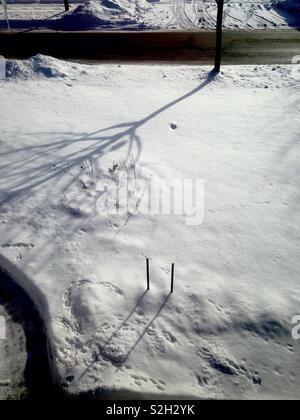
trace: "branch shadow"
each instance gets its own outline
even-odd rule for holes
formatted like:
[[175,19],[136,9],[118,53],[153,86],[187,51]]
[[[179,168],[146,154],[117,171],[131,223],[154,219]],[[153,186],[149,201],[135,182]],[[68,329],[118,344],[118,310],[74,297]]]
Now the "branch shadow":
[[[16,199],[24,194],[29,193],[35,188],[57,179],[83,162],[91,159],[99,163],[99,159],[111,152],[126,146],[127,150],[124,162],[128,161],[132,156],[134,148],[136,152],[134,159],[136,165],[142,152],[142,140],[136,132],[144,125],[172,107],[198,93],[215,79],[216,73],[212,70],[201,84],[184,95],[179,97],[139,120],[116,124],[90,133],[84,133],[77,135],[73,133],[63,133],[63,138],[33,146],[25,146],[1,152],[3,162],[0,166],[0,178],[5,181],[5,189],[0,192],[0,203],[4,204]],[[78,180],[78,176],[73,176],[67,187]],[[50,135],[48,133],[28,133],[34,136]],[[98,169],[100,175],[104,172],[100,165]],[[5,163],[13,156],[14,162]],[[24,153],[30,156],[24,162]],[[108,131],[118,131],[109,135]],[[58,154],[64,158],[57,158]],[[70,149],[75,145],[79,147]],[[34,163],[35,167],[29,167]]]

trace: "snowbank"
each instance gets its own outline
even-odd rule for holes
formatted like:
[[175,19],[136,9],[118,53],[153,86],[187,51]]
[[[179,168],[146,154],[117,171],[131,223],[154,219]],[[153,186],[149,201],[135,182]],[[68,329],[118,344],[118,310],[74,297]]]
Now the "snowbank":
[[[208,68],[194,66],[84,66],[38,56],[26,61],[8,63],[8,79],[1,82],[2,104],[0,152],[3,158],[0,165],[0,252],[37,303],[47,324],[55,375],[61,385],[71,393],[93,393],[116,395],[188,396],[199,398],[298,398],[300,383],[299,366],[300,358],[299,346],[291,337],[292,319],[299,311],[299,234],[295,227],[299,225],[299,150],[297,143],[299,132],[299,82],[289,66],[227,66],[219,77],[213,77]],[[130,194],[140,208],[144,195],[140,193],[141,178],[205,179],[205,223],[188,227],[184,215],[146,215],[136,210],[122,215],[100,213],[97,203],[105,190],[122,170],[132,179]],[[145,257],[151,258],[151,290],[146,294]],[[175,293],[170,297],[170,265],[175,262]]]
[[[93,66],[67,62],[48,56],[39,54],[27,60],[7,60],[6,70],[7,72],[7,80],[18,80],[37,81],[41,79],[58,79],[57,81],[66,83],[80,81],[90,81],[104,83],[115,79],[120,69],[125,67],[119,65],[113,66]],[[287,66],[255,66],[253,72],[247,71],[234,71],[235,67],[228,66],[225,73],[219,79],[219,83],[225,83],[241,85],[246,88],[276,88],[286,86],[290,86],[291,82],[296,80],[292,77],[291,67]],[[189,80],[196,81],[207,74],[207,67],[203,66],[197,67],[191,66],[192,70],[189,75]],[[176,70],[168,75],[168,81],[176,82],[177,77],[184,78],[186,71],[185,66],[175,66]],[[133,78],[140,83],[144,83],[145,77],[143,73],[136,73]],[[148,69],[147,65],[135,66],[130,65],[134,68]],[[236,68],[247,69],[252,69],[252,66],[242,66]],[[168,66],[158,66],[159,68],[168,69]],[[110,69],[110,72],[103,71],[106,67]]]
[[[51,57],[46,57],[42,55],[37,55],[30,60],[18,61],[8,61],[6,70],[8,78],[29,80],[37,77],[54,78],[62,78],[66,77],[71,76],[70,67],[67,63],[64,63]],[[76,71],[74,74],[78,74]]]
[[136,29],[143,28],[144,26],[141,14],[147,10],[149,10],[149,4],[145,1],[142,0],[134,2],[127,0],[101,0],[99,1],[89,1],[77,7],[68,13],[56,22],[57,28],[82,30],[82,29],[122,27],[135,26]]

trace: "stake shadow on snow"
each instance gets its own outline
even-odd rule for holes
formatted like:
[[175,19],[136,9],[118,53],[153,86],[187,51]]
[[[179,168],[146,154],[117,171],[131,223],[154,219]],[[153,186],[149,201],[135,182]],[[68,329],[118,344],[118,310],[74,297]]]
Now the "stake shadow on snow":
[[[95,343],[98,349],[98,352],[94,354],[94,360],[84,371],[77,380],[81,380],[86,374],[99,360],[102,357],[109,359],[109,357],[106,357],[105,352],[108,347],[112,341],[118,334],[122,329],[123,327],[127,325],[131,318],[135,313],[137,309],[142,303],[147,294],[151,292],[145,291],[138,299],[136,303],[124,321],[120,325],[106,341],[102,347],[99,343]],[[165,307],[171,296],[170,292],[164,299],[158,309],[153,316],[144,329],[139,335],[137,339],[134,343],[128,350],[122,359],[115,363],[116,368],[119,370],[122,368],[143,338],[160,315]],[[96,337],[94,336],[88,343],[90,346]]]

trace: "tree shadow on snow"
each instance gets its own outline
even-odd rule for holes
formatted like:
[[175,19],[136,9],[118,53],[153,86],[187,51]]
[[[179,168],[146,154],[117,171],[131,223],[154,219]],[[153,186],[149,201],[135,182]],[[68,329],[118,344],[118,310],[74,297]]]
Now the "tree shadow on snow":
[[300,0],[285,0],[274,4],[272,7],[278,14],[284,18],[288,26],[292,28],[300,29]]
[[[51,16],[47,17],[43,19],[9,19],[10,30],[16,30],[20,29],[22,33],[29,32],[35,30],[48,29],[55,29],[55,22],[60,19],[55,19],[64,15],[66,13],[64,12],[57,13]],[[7,21],[4,19],[0,19],[0,30],[7,29]]]
[[[146,124],[164,112],[201,91],[215,79],[216,73],[212,70],[203,82],[191,91],[161,107],[147,116],[139,120],[116,124],[90,133],[81,134],[77,136],[72,133],[63,133],[65,137],[32,146],[27,146],[5,150],[1,152],[3,162],[0,166],[0,178],[5,181],[5,189],[0,189],[0,204],[4,205],[27,195],[30,196],[32,189],[39,187],[62,177],[73,168],[78,167],[85,161],[92,160],[99,164],[101,158],[116,150],[127,147],[124,162],[130,161],[135,150],[134,164],[138,162],[142,151],[142,141],[137,131]],[[63,193],[74,183],[79,181],[79,177],[71,174],[69,183]],[[48,135],[52,133],[30,133],[27,135],[38,136]],[[98,175],[104,174],[104,170],[98,165]],[[110,135],[108,131],[115,131]]]

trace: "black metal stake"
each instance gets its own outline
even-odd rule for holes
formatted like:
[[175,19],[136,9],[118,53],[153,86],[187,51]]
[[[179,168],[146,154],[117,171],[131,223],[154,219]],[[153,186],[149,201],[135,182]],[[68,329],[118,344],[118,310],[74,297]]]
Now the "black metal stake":
[[69,4],[69,0],[64,0],[65,10],[66,12],[69,11],[70,7]]
[[150,277],[149,262],[149,258],[146,259],[147,276],[147,289],[149,292],[150,288]]
[[220,73],[222,54],[222,38],[223,18],[224,4],[224,0],[216,0],[217,2],[218,7],[217,20],[216,39],[216,43],[215,64],[215,69],[214,67],[215,72]]
[[173,262],[172,266],[171,275],[171,293],[175,292],[174,291],[174,275],[175,269],[175,265]]

